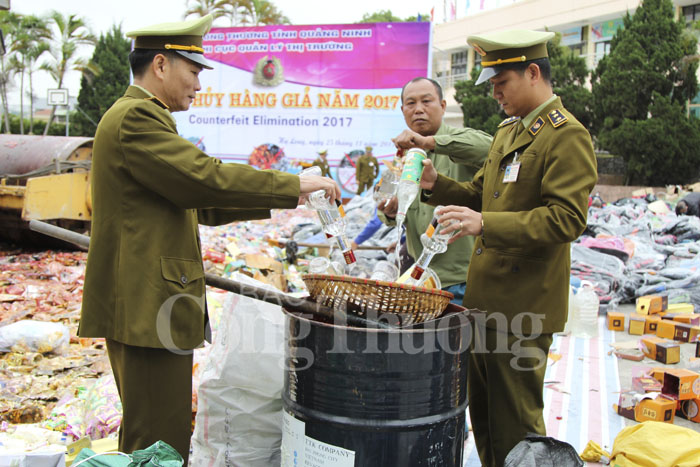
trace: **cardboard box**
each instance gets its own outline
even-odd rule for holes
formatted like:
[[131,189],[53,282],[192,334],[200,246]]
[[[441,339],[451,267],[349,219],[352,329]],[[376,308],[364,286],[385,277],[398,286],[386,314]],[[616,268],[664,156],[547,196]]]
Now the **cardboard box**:
[[644,316],[634,313],[630,315],[628,330],[629,335],[643,335],[645,332],[646,320]]
[[668,320],[660,320],[657,325],[656,334],[658,337],[668,339],[674,339],[675,333],[675,327],[676,323],[672,321]]
[[672,364],[680,362],[680,346],[678,343],[670,341],[654,336],[647,336],[641,338],[642,350],[647,357],[665,364]]
[[700,325],[700,314],[690,313],[666,313],[662,315],[662,319],[672,320],[673,321],[693,325],[691,326],[696,326]]
[[640,422],[649,420],[673,423],[677,402],[662,395],[657,395],[656,399],[645,395],[628,392],[620,394],[619,404],[613,406],[616,411],[620,415],[635,421]]
[[668,369],[665,373],[661,393],[666,396],[678,400],[683,400],[700,398],[700,374],[695,372],[683,369]]
[[645,321],[645,325],[644,334],[656,334],[657,330],[658,323],[662,320],[658,315],[652,315],[650,316],[646,316]]
[[649,392],[661,392],[662,387],[662,383],[656,379],[650,376],[638,376],[632,378],[632,388],[635,392],[643,394]]
[[607,325],[609,330],[616,331],[624,331],[625,325],[625,314],[621,312],[611,312],[613,311],[607,313]]
[[639,297],[636,301],[636,311],[638,314],[649,315],[665,311],[668,307],[668,296],[650,295]]
[[684,418],[697,423],[700,423],[700,398],[698,399],[692,399],[680,401],[680,407],[676,413]]
[[677,303],[675,304],[669,304],[667,308],[668,313],[679,313],[690,314],[694,313],[694,305],[691,303]]
[[693,332],[694,327],[688,324],[675,322],[674,340],[682,342],[691,342],[691,333],[697,336],[697,330]]

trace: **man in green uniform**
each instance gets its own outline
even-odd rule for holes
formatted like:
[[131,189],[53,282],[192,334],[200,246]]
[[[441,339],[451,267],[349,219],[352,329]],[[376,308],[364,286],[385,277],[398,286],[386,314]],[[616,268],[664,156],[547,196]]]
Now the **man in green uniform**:
[[[484,161],[491,143],[491,138],[487,133],[469,128],[454,128],[442,122],[446,106],[441,87],[436,81],[425,78],[415,78],[405,85],[401,95],[402,101],[402,110],[408,128],[392,140],[399,149],[422,148],[439,172],[457,180],[464,181],[470,180]],[[465,237],[448,246],[447,252],[434,256],[429,267],[434,270],[440,279],[443,289],[452,292],[455,296],[454,302],[461,304],[464,293],[466,276],[474,240],[469,237]],[[415,261],[420,255],[423,248],[420,237],[427,229],[432,219],[434,207],[420,202],[417,198],[408,209],[406,215],[406,243],[409,253]],[[394,198],[387,203],[381,203],[378,207],[381,219],[389,225],[394,225],[398,201]]]
[[104,337],[123,407],[119,444],[120,451],[129,453],[163,440],[178,450],[187,465],[191,427],[192,351],[210,336],[205,303],[205,282],[197,223],[213,225],[239,220],[269,218],[271,208],[295,208],[304,195],[323,188],[331,199],[341,196],[338,184],[325,177],[303,177],[274,171],[258,170],[242,164],[226,164],[208,156],[179,135],[171,112],[187,110],[201,88],[198,76],[203,68],[212,69],[202,52],[202,36],[210,29],[212,17],[208,15],[198,20],[157,25],[127,34],[136,40],[129,58],[135,82],[101,119],[94,141],[91,176],[93,205],[92,234],[86,270],[79,335],[83,337]]
[[379,164],[377,160],[373,155],[371,146],[367,146],[363,155],[358,158],[356,168],[356,177],[358,185],[357,195],[359,195],[371,187],[379,172]]
[[329,164],[327,160],[327,156],[328,150],[323,150],[317,153],[320,156],[313,161],[312,166],[317,166],[321,168],[322,176],[326,177],[330,177],[330,169]]
[[465,306],[486,311],[486,319],[476,325],[468,371],[468,392],[471,420],[477,449],[484,466],[502,466],[510,450],[529,433],[545,434],[543,415],[543,382],[547,356],[554,332],[562,331],[567,317],[570,268],[570,244],[585,230],[588,197],[597,180],[596,162],[590,135],[552,92],[546,42],[554,36],[552,32],[509,31],[468,37],[468,41],[482,57],[483,70],[476,84],[490,80],[495,98],[510,118],[502,122],[495,136],[486,162],[472,181],[459,183],[435,171],[429,162],[425,163],[421,183],[423,200],[433,204],[451,205],[441,211],[441,223],[453,218],[459,221],[457,238],[468,235],[477,237],[468,274]]

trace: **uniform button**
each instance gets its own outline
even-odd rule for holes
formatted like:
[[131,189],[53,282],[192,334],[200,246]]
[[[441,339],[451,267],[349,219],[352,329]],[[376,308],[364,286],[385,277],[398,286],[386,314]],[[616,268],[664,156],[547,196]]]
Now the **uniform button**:
[[183,276],[182,274],[180,280],[182,284],[187,284],[188,280],[187,276],[183,274]]
[[497,191],[495,191],[493,196],[494,198],[498,198],[500,195],[501,194]]
[[519,266],[515,265],[512,268],[512,272],[515,273],[519,272]]
[[489,165],[491,163],[491,159],[488,159],[487,163],[488,161]]
[[480,248],[477,248],[476,253],[478,255],[480,255],[482,252],[482,248],[478,247]]

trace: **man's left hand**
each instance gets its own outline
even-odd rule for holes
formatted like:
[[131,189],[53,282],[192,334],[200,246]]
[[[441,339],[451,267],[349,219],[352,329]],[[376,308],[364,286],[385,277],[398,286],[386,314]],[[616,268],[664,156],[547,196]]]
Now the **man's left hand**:
[[400,133],[397,137],[393,138],[392,141],[398,149],[404,149],[419,148],[427,151],[432,151],[435,147],[435,140],[433,136],[423,136],[411,130],[407,129]]

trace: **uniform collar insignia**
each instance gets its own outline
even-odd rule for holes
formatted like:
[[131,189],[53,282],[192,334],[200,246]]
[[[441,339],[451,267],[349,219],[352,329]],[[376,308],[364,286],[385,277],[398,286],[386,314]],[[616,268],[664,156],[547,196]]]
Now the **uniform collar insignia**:
[[498,128],[500,128],[507,125],[515,122],[520,120],[520,117],[516,116],[514,116],[509,118],[508,118],[501,122],[498,126]]
[[560,126],[564,124],[568,121],[568,117],[565,116],[559,109],[555,109],[548,113],[548,118],[552,124],[554,128],[558,128]]
[[155,96],[151,96],[144,99],[151,101],[155,103],[162,108],[166,110],[170,109],[169,108],[166,104],[157,97]]
[[544,127],[546,123],[544,119],[540,116],[537,117],[537,118],[530,127],[528,131],[529,131],[532,136],[536,136],[540,130]]

